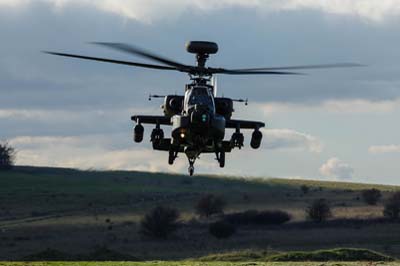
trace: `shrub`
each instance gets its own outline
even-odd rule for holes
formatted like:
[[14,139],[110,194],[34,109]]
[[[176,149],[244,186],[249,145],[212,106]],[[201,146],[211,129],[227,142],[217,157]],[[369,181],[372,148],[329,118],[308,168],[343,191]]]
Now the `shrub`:
[[398,219],[400,214],[400,191],[395,193],[389,198],[384,207],[383,214],[386,217],[392,219]]
[[309,219],[315,222],[322,222],[326,220],[330,217],[332,216],[331,209],[331,208],[328,202],[324,199],[316,199],[318,200],[314,200],[310,206],[306,208],[306,214]]
[[225,200],[222,197],[211,194],[206,194],[200,198],[195,207],[196,211],[200,216],[208,218],[209,217],[214,214],[224,213],[223,212],[223,210],[226,204]]
[[[339,261],[347,262],[352,261],[368,261],[372,262],[393,261],[394,259],[388,256],[371,250],[354,248],[334,248],[336,249],[331,249],[311,251],[291,251],[287,252],[261,251],[248,250],[231,252],[225,253],[213,254],[197,259],[198,261],[209,262],[219,262],[223,261],[230,262],[247,262],[252,261],[261,263],[253,263],[250,265],[257,265],[262,264],[263,266],[265,262],[302,262],[300,265],[315,265],[312,263],[306,263],[314,261],[316,262]],[[292,265],[292,263],[283,263],[277,265]],[[328,265],[341,265],[343,264],[332,263]],[[372,265],[377,263],[368,263]],[[358,265],[363,263],[353,264]],[[272,266],[276,264],[271,263]],[[265,264],[270,265],[270,263]]]
[[251,198],[249,195],[250,194],[244,193],[242,196],[243,201],[248,202],[252,199]]
[[322,262],[331,261],[393,261],[393,258],[370,250],[365,249],[347,248],[339,248],[335,249],[324,250],[308,251],[300,251],[286,252],[268,257],[265,261],[302,261],[300,262],[309,261],[318,261]]
[[364,201],[365,202],[369,205],[376,205],[376,204],[380,199],[382,196],[381,191],[377,189],[373,188],[374,189],[367,189],[362,191],[361,194],[362,197]]
[[72,255],[63,252],[55,249],[48,248],[44,250],[37,253],[31,254],[22,258],[23,261],[68,261],[73,260]]
[[192,185],[194,182],[192,178],[188,178],[186,177],[182,179],[181,179],[180,183],[183,185]]
[[263,211],[258,214],[255,221],[257,224],[276,225],[282,224],[287,222],[290,221],[291,217],[288,213],[283,211],[278,210],[274,210],[272,211]]
[[236,228],[230,223],[225,221],[216,221],[218,222],[211,223],[209,226],[209,233],[215,237],[219,239],[228,238],[234,234],[236,232]]
[[1,144],[0,142],[0,170],[8,170],[12,168],[14,164],[15,158],[15,149],[12,147],[7,143]]
[[279,225],[290,221],[291,217],[288,213],[283,211],[277,210],[270,211],[268,210],[264,211],[248,210],[248,211],[229,214],[224,217],[227,222],[238,225],[246,225],[250,224],[265,225]]
[[79,254],[78,259],[84,261],[139,261],[141,260],[137,258],[127,254],[121,253],[118,251],[112,250],[108,248],[105,246],[97,246],[92,252],[86,255],[80,255]]
[[255,218],[258,214],[258,211],[256,210],[246,210],[248,211],[232,213],[224,215],[224,220],[232,224],[239,225],[243,225],[254,224]]
[[310,190],[310,189],[311,188],[306,185],[302,185],[300,188],[303,194],[307,194]]
[[139,233],[144,236],[165,239],[172,233],[177,230],[178,226],[179,211],[173,208],[158,206],[153,209],[148,213],[145,216],[140,223],[140,229]]
[[[196,259],[196,261],[209,262],[247,262],[252,261],[250,262],[259,261],[264,259],[270,254],[268,253],[273,253],[268,250],[264,251],[261,251],[250,249],[246,250],[242,250],[219,253],[211,254]],[[255,265],[257,264],[253,263],[250,265]],[[237,265],[235,264],[231,263],[233,264],[231,265]],[[242,265],[244,264],[240,264],[238,265]]]

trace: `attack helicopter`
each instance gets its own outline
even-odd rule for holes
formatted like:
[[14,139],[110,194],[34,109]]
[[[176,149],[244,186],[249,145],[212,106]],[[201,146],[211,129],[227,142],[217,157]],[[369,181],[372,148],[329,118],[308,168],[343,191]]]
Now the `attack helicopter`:
[[[215,42],[201,41],[191,41],[186,44],[187,52],[194,54],[197,62],[195,66],[183,64],[137,47],[121,43],[95,42],[95,44],[158,62],[158,64],[151,64],[95,57],[66,53],[43,51],[48,54],[138,67],[161,70],[176,71],[187,73],[190,79],[190,83],[186,84],[184,90],[184,95],[150,95],[149,99],[154,98],[165,98],[162,107],[163,115],[133,115],[130,119],[136,123],[133,130],[133,138],[136,143],[142,142],[144,135],[144,129],[143,124],[152,124],[156,127],[151,131],[150,139],[153,149],[168,152],[168,162],[171,166],[180,153],[185,153],[189,163],[188,172],[191,177],[194,172],[194,163],[202,153],[214,153],[221,168],[225,167],[225,154],[236,148],[241,149],[244,145],[244,136],[241,130],[246,129],[253,130],[250,141],[250,145],[254,150],[260,147],[263,135],[260,129],[266,126],[264,122],[232,119],[232,115],[234,111],[233,102],[243,102],[247,104],[247,100],[222,97],[217,97],[217,89],[213,77],[220,74],[235,75],[294,75],[302,73],[292,72],[288,70],[361,66],[359,64],[349,63],[326,64],[320,65],[307,65],[280,67],[230,69],[209,67],[205,65],[209,56],[218,52],[218,46]],[[161,126],[172,126],[171,137],[166,137]],[[229,140],[224,140],[226,129],[234,129],[233,133]]]

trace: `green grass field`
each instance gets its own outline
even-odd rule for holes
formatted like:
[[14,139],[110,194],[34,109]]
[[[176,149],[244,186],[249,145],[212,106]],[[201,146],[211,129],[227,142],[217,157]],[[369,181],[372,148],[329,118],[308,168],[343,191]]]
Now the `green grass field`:
[[[398,258],[400,251],[400,224],[396,222],[377,224],[350,224],[311,226],[304,226],[305,217],[304,210],[311,201],[317,198],[327,198],[333,207],[334,218],[351,218],[368,219],[382,216],[383,201],[395,190],[400,190],[400,187],[351,183],[259,178],[255,179],[234,177],[202,176],[191,177],[180,175],[123,171],[81,171],[70,169],[34,167],[18,167],[12,171],[0,172],[0,260],[19,260],[26,256],[51,248],[70,254],[79,254],[88,253],[100,246],[106,246],[111,249],[145,260],[179,260],[178,265],[214,265],[213,262],[180,262],[184,260],[198,258],[211,254],[251,250],[256,252],[301,250],[308,251],[320,249],[343,247],[365,248],[381,252]],[[251,209],[266,210],[277,209],[289,212],[293,218],[289,224],[277,227],[255,226],[241,227],[233,237],[225,240],[217,240],[207,233],[207,221],[197,218],[193,206],[203,193],[213,193],[223,196],[227,202],[226,212],[242,211]],[[163,241],[141,238],[138,234],[138,223],[145,212],[158,205],[163,205],[178,208],[181,213],[181,220],[186,224],[172,237]],[[360,190],[373,187],[378,188],[383,191],[383,199],[375,206],[367,206],[360,198]],[[305,184],[311,188],[309,193],[305,194],[300,190],[300,186]],[[133,263],[128,265],[162,265],[161,261],[142,264]],[[256,262],[261,265],[281,265],[261,262]],[[232,265],[228,262],[219,265]],[[33,265],[50,265],[48,264],[29,264]],[[167,265],[175,265],[171,262]]]
[[29,262],[28,264],[25,262],[0,262],[0,266],[27,266],[25,265],[34,266],[323,266],[321,265],[328,266],[373,266],[377,265],[388,266],[396,266],[400,265],[400,263],[394,262],[383,263],[381,262],[374,263],[368,262],[323,262],[325,263],[317,262],[249,262],[245,263],[241,262],[203,262],[181,261],[150,261],[148,262]]
[[323,266],[321,265],[328,266],[373,266],[377,265],[386,266],[396,266],[400,265],[400,263],[394,262],[390,262],[386,263],[380,262],[373,263],[369,262],[323,262],[325,263],[317,262],[249,262],[245,263],[241,262],[203,262],[181,261],[150,261],[148,262],[31,262],[28,264],[25,262],[0,262],[0,266],[27,266],[25,265],[34,266],[102,266]]

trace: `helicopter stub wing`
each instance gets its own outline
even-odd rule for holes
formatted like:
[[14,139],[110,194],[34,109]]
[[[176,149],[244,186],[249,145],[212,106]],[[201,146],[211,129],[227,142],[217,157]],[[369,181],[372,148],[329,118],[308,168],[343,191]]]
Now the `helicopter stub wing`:
[[137,122],[135,123],[151,124],[168,125],[172,125],[171,120],[171,118],[166,116],[161,116],[143,115],[136,115],[138,116],[133,116],[132,115],[131,120]]
[[257,121],[239,120],[229,119],[231,120],[226,120],[226,128],[232,128],[237,129],[235,128],[248,129],[259,129],[257,128],[265,127],[265,123]]

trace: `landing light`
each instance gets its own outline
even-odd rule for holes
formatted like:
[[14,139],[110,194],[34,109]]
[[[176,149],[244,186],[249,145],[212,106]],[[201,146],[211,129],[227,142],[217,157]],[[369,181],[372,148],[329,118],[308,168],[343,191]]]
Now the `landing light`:
[[185,138],[185,133],[181,132],[183,133],[180,133],[180,136],[182,139]]

